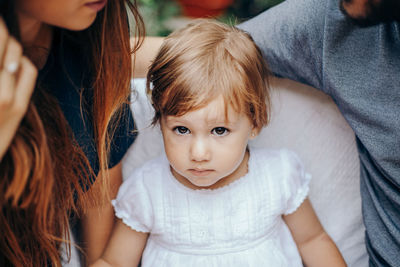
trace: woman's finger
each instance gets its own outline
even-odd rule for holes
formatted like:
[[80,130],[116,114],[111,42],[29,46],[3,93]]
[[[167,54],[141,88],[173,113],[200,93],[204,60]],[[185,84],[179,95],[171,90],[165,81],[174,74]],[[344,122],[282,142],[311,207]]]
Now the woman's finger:
[[[4,62],[3,61],[3,59],[5,52],[5,50],[8,38],[8,32],[4,21],[0,16],[0,63]],[[1,64],[0,66],[1,68]]]
[[34,65],[27,57],[23,56],[21,59],[21,63],[18,77],[16,85],[15,104],[16,108],[21,112],[25,112],[30,100],[35,85],[38,72],[37,68]]
[[5,49],[5,53],[3,59],[2,65],[3,70],[7,71],[10,74],[15,74],[17,71],[19,66],[20,60],[22,56],[23,50],[22,46],[19,43],[14,37],[10,36],[9,35]]
[[15,93],[15,88],[16,78],[18,73],[20,62],[22,55],[22,49],[21,45],[17,42],[15,38],[9,37],[6,45],[4,57],[2,62],[0,62],[0,103],[2,107],[6,107],[13,104]]

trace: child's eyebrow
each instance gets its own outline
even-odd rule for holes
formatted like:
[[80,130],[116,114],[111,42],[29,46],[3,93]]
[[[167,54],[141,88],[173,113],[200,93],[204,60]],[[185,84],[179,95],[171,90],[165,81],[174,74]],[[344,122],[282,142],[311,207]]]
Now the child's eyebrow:
[[189,121],[183,118],[184,117],[172,116],[166,116],[165,118],[165,122],[168,123],[186,123]]
[[[206,125],[214,126],[219,125],[232,126],[236,124],[236,122],[234,121],[229,120],[224,117],[225,118],[214,118],[206,119],[205,121]],[[168,116],[165,119],[166,124],[167,123],[171,123],[178,124],[180,123],[185,124],[190,124],[191,122],[191,121],[182,117]]]
[[234,125],[238,121],[238,117],[234,116],[226,116],[226,114],[222,114],[218,115],[214,114],[207,118],[207,123],[212,124],[223,124]]
[[231,121],[227,119],[223,118],[225,119],[215,119],[207,120],[207,124],[218,124],[231,125],[235,124],[235,121]]

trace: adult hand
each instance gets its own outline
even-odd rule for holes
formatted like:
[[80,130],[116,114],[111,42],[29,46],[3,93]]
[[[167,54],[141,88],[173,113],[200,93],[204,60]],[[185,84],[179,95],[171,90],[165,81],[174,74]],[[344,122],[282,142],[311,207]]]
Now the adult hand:
[[0,162],[9,146],[28,107],[35,83],[37,75],[37,69],[28,58],[22,55],[22,47],[15,38],[9,35],[7,28],[2,18],[0,16]]

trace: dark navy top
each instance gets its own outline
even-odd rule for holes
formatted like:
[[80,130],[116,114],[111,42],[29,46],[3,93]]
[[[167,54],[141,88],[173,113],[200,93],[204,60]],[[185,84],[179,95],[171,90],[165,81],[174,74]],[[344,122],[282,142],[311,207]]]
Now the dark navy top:
[[[53,47],[50,52],[49,57],[44,68],[40,71],[38,80],[58,101],[66,119],[67,120],[77,142],[81,147],[86,155],[96,175],[99,170],[99,163],[96,146],[94,140],[94,133],[91,114],[93,98],[93,93],[91,85],[91,65],[89,59],[90,52],[88,47],[82,42],[80,43],[67,36],[66,34],[56,33],[54,37]],[[111,145],[109,164],[109,169],[120,162],[123,156],[136,137],[134,122],[130,108],[128,104],[123,106],[123,115],[121,120],[116,129]],[[80,95],[83,91],[82,100]]]

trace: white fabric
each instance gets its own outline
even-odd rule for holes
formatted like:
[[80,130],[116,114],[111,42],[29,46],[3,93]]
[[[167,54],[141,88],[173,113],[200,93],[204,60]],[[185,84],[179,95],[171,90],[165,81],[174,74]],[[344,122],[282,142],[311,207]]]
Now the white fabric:
[[[364,229],[361,213],[361,202],[359,188],[359,162],[353,132],[341,115],[331,98],[311,87],[285,79],[276,79],[273,84],[274,90],[272,97],[272,121],[252,143],[253,146],[275,148],[285,147],[296,152],[304,163],[306,169],[313,177],[310,186],[309,197],[318,216],[325,229],[337,245],[349,267],[364,267],[369,265],[364,243]],[[145,94],[145,79],[135,79],[134,83],[136,88],[132,105],[134,117],[140,132],[136,141],[130,148],[123,161],[123,172],[125,178],[135,168],[139,166],[149,159],[161,154],[163,148],[161,134],[158,128],[149,127],[153,113],[151,106]]]
[[70,252],[68,249],[67,244],[63,243],[60,248],[61,261],[61,265],[64,267],[78,267],[82,265],[78,249],[73,236],[70,228],[70,239],[71,243]]
[[296,246],[281,215],[295,212],[308,194],[310,176],[305,173],[302,164],[294,153],[287,150],[271,150],[259,148],[251,148],[247,174],[239,179],[224,187],[212,190],[208,189],[193,190],[182,185],[172,176],[168,161],[164,155],[149,162],[132,173],[121,186],[116,199],[112,201],[117,217],[134,230],[144,232],[151,232],[142,258],[142,266],[174,266],[291,266],[302,266]]

